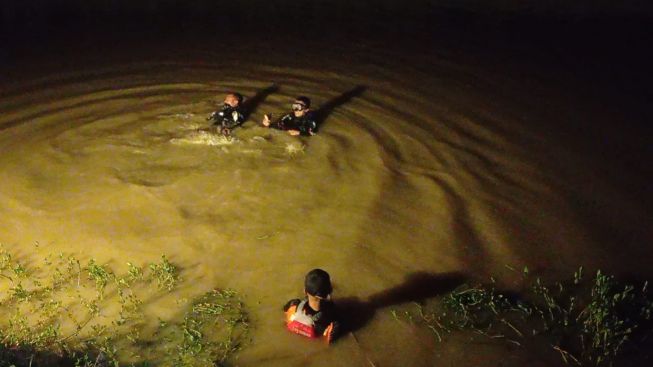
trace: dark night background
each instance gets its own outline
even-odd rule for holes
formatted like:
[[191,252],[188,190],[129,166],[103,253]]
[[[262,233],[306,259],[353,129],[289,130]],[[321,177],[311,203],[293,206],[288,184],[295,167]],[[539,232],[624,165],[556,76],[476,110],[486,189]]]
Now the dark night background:
[[[178,47],[190,42],[214,51],[246,44],[248,39],[258,42],[269,40],[289,54],[312,45],[354,46],[363,43],[379,48],[419,54],[425,50],[448,49],[465,63],[483,60],[515,73],[524,65],[555,75],[573,75],[580,89],[590,93],[602,93],[613,109],[627,117],[629,137],[619,143],[618,151],[626,151],[625,160],[635,169],[650,172],[644,158],[650,156],[651,150],[643,137],[650,134],[648,104],[651,99],[651,51],[653,43],[653,5],[648,1],[564,1],[490,1],[466,0],[462,1],[318,0],[309,1],[287,0],[267,1],[245,0],[232,1],[208,0],[189,1],[169,0],[29,0],[17,1],[5,0],[0,5],[0,63],[10,66],[38,65],[33,69],[41,70],[46,62],[53,71],[73,58],[88,57],[97,60],[120,53],[111,51],[119,47],[131,49],[166,48],[173,54]],[[601,132],[589,121],[571,133],[596,134],[596,139],[602,139]],[[10,67],[0,75],[0,79],[22,79],[23,72]],[[639,141],[630,145],[631,136]]]
[[173,0],[28,0],[18,1],[6,0],[0,3],[0,42],[3,46],[0,56],[4,62],[16,62],[25,58],[42,58],[47,54],[65,52],[85,53],[94,48],[125,42],[155,43],[162,41],[184,42],[184,40],[201,38],[228,39],[238,35],[262,39],[273,37],[292,44],[301,39],[308,41],[327,38],[334,43],[355,43],[363,39],[383,42],[385,47],[401,44],[413,44],[422,47],[471,47],[473,52],[494,53],[503,47],[514,48],[517,44],[524,52],[533,51],[553,57],[552,61],[563,67],[570,67],[599,79],[610,78],[612,82],[624,83],[639,82],[649,70],[648,51],[651,47],[653,8],[650,1],[591,1],[537,1],[421,0],[411,1],[369,0],[348,1],[340,0],[282,0],[272,1],[240,0],[236,1],[206,0],[185,1]]
[[175,0],[31,0],[17,1],[5,0],[0,5],[0,21],[4,44],[9,45],[23,41],[46,41],[55,38],[77,38],[111,34],[117,35],[135,32],[164,36],[183,33],[190,34],[230,31],[230,32],[261,34],[266,31],[288,34],[327,35],[342,34],[371,35],[398,35],[427,36],[444,32],[446,36],[465,35],[478,32],[475,36],[491,31],[506,34],[518,32],[521,37],[540,36],[538,41],[558,44],[579,37],[587,37],[588,46],[611,46],[618,43],[625,47],[637,40],[628,38],[650,27],[653,6],[647,1],[601,1],[597,0],[567,1],[530,1],[426,0],[407,1],[373,0],[346,1],[342,0],[282,0],[272,1],[240,0],[236,1],[206,0],[185,1]]

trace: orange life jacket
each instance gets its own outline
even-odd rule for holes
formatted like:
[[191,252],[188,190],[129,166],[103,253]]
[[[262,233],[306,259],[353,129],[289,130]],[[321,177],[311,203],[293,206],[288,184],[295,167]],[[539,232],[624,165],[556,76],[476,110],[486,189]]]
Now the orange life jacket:
[[302,300],[298,305],[290,307],[286,312],[286,324],[289,331],[301,335],[311,338],[317,337],[315,330],[315,326],[312,317],[306,314],[304,309],[307,304],[307,300]]
[[333,322],[329,324],[322,335],[318,335],[315,330],[315,324],[311,316],[306,314],[305,308],[308,304],[306,300],[302,300],[298,305],[289,307],[285,313],[286,317],[286,323],[287,329],[291,332],[311,338],[317,338],[321,336],[325,336],[328,342],[331,342],[332,332],[334,328]]

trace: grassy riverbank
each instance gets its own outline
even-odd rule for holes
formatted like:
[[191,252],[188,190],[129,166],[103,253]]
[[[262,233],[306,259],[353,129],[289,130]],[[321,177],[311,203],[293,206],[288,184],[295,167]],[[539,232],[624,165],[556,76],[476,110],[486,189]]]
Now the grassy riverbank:
[[48,366],[65,365],[88,366],[149,365],[172,366],[209,366],[226,363],[239,350],[246,338],[249,325],[247,311],[238,294],[233,290],[213,289],[192,299],[175,300],[177,311],[172,319],[156,318],[153,304],[174,296],[180,280],[181,269],[163,255],[160,261],[139,266],[129,263],[122,267],[114,267],[91,260],[84,261],[72,255],[60,254],[46,258],[41,265],[26,264],[5,250],[0,250],[0,311],[4,315],[0,330],[1,347],[0,366]]

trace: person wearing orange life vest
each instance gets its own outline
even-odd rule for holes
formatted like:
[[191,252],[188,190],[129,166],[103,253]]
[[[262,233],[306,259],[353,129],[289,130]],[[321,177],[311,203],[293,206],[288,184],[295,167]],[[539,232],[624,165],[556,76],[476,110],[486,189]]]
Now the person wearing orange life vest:
[[332,288],[329,274],[325,271],[321,269],[313,269],[305,276],[305,285],[304,290],[307,298],[290,300],[283,308],[286,316],[286,324],[288,331],[311,338],[317,338],[324,337],[329,343],[335,340],[339,336],[340,326],[335,305],[330,299]]

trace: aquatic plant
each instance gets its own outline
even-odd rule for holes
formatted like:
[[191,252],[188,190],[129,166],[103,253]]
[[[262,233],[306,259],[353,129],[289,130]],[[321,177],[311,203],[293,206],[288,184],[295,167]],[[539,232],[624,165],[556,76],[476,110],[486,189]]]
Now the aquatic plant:
[[0,366],[117,366],[121,365],[146,366],[150,364],[165,366],[210,366],[227,361],[242,347],[249,325],[246,309],[238,294],[230,290],[212,290],[189,302],[177,301],[182,321],[158,319],[159,328],[147,328],[153,317],[145,313],[144,306],[153,300],[172,296],[179,282],[180,268],[162,255],[161,260],[141,267],[127,262],[127,272],[118,273],[110,266],[91,259],[83,266],[81,260],[71,255],[48,256],[40,267],[28,267],[18,262],[12,254],[0,246],[0,291],[0,312],[7,316],[0,323]]
[[[494,282],[487,284],[465,285],[444,296],[440,303],[431,307],[417,306],[417,311],[404,311],[403,318],[394,310],[395,318],[426,326],[431,330],[439,341],[443,341],[443,335],[454,331],[469,330],[490,338],[501,339],[518,346],[547,343],[546,348],[551,348],[560,355],[564,362],[581,366],[612,366],[617,357],[630,347],[635,346],[650,334],[650,325],[653,302],[646,283],[639,287],[619,282],[613,277],[598,271],[590,283],[583,280],[583,269],[579,268],[571,281],[544,284],[539,277],[532,280],[527,290],[519,294],[513,294],[496,290]],[[525,268],[523,274],[528,279],[529,271]]]
[[161,263],[153,263],[149,265],[153,277],[157,282],[159,288],[164,289],[172,290],[175,286],[177,282],[178,278],[178,272],[177,267],[172,264],[166,259],[165,254],[162,257]]
[[194,302],[190,311],[186,313],[182,322],[171,329],[164,332],[165,338],[178,341],[167,346],[167,353],[175,356],[172,362],[174,366],[196,366],[200,365],[211,366],[215,363],[222,364],[234,353],[242,347],[242,341],[248,327],[248,317],[243,304],[234,291],[228,290],[213,290],[203,295]]

